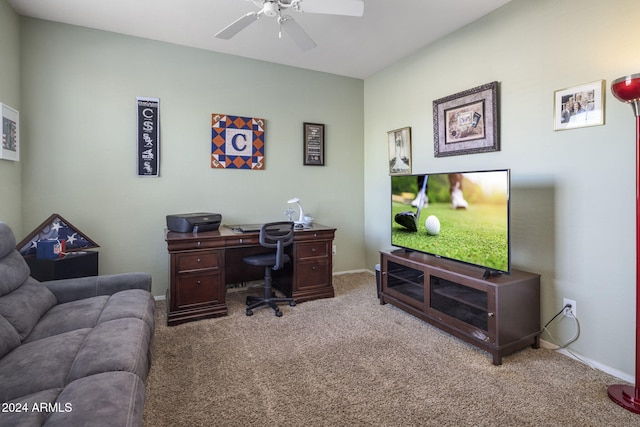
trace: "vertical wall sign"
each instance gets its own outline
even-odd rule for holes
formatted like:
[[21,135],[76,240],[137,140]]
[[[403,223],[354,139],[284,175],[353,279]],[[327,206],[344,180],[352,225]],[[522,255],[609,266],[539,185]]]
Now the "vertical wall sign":
[[250,118],[220,114],[212,114],[211,157],[211,168],[265,170],[264,146],[265,142],[265,120],[261,118]]
[[137,97],[137,172],[138,176],[148,176],[157,177],[159,174],[159,144],[160,140],[159,127],[159,98]]
[[304,147],[303,151],[304,155],[303,165],[317,165],[324,166],[324,134],[325,136],[324,128],[324,124],[308,123],[304,123]]

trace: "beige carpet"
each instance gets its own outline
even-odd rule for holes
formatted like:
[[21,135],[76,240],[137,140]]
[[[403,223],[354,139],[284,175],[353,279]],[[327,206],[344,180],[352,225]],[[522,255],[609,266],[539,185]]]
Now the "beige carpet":
[[375,289],[375,277],[367,273],[339,275],[334,278],[335,298],[306,302],[293,307],[282,306],[283,317],[277,318],[270,309],[259,309],[251,318],[244,315],[244,292],[228,293],[229,316],[166,328],[164,302],[158,303],[156,332],[153,344],[153,365],[148,379],[144,418],[145,426],[537,426],[640,426],[640,416],[623,409],[607,398],[606,387],[621,381],[550,350],[529,348],[504,358],[502,366],[494,366],[489,355],[389,305],[380,306]]

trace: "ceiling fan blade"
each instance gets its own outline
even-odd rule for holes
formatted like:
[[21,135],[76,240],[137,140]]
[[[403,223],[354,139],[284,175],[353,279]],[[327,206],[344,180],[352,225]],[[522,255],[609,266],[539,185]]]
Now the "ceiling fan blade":
[[302,51],[307,51],[316,47],[315,43],[298,23],[294,19],[289,16],[283,16],[280,22],[282,28],[296,44]]
[[214,35],[217,38],[228,40],[244,29],[259,18],[261,12],[251,12],[241,17]]
[[361,17],[364,13],[364,0],[292,0],[292,5],[295,4],[295,8],[303,12],[309,13],[330,14],[337,15],[356,16]]

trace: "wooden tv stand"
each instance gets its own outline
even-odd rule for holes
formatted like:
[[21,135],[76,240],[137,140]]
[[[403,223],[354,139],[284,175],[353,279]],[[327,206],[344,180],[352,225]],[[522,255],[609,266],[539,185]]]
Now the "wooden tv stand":
[[407,252],[401,250],[392,252],[381,251],[381,283],[380,304],[389,303],[455,336],[488,352],[493,356],[493,365],[502,364],[502,357],[529,346],[540,348],[540,275],[514,270],[508,275],[499,275],[483,279],[484,269],[416,252]]

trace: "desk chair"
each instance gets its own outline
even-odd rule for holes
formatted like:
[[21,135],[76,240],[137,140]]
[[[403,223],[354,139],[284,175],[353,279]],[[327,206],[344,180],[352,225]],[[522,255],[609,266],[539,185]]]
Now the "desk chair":
[[295,306],[295,301],[291,298],[276,298],[272,288],[272,270],[277,270],[282,268],[284,264],[292,260],[288,255],[284,253],[284,248],[293,242],[294,230],[294,223],[289,221],[264,223],[260,229],[260,233],[259,240],[262,247],[269,248],[276,248],[275,252],[263,254],[258,254],[244,257],[242,262],[252,265],[265,267],[265,280],[263,289],[264,293],[262,297],[252,296],[248,296],[246,302],[247,306],[246,311],[246,316],[251,316],[255,308],[262,306],[269,306],[275,310],[275,316],[281,317],[282,313],[276,303],[284,302],[288,302],[290,306]]

